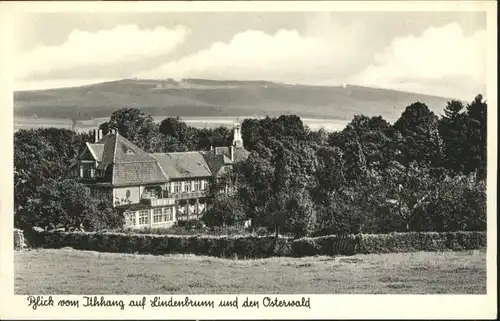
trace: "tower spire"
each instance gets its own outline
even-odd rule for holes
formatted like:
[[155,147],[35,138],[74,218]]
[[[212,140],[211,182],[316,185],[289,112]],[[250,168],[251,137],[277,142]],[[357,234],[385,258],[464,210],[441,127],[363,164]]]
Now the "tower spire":
[[239,148],[243,147],[243,141],[241,133],[241,124],[239,123],[239,119],[238,117],[234,128],[233,145],[234,147]]

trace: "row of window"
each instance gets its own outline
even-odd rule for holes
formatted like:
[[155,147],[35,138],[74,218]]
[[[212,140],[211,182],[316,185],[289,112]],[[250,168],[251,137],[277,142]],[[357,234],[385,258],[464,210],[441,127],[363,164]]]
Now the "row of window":
[[192,183],[191,181],[187,181],[181,182],[179,181],[173,182],[173,189],[171,192],[175,193],[188,192],[194,192],[198,191],[205,190],[207,189],[208,185],[206,181],[196,180]]
[[173,220],[173,211],[171,207],[168,207],[164,208],[158,208],[154,209],[153,218],[153,223],[159,223],[168,222]]
[[[136,223],[136,212],[126,212],[125,215],[126,225],[130,226],[143,225],[149,225],[149,221],[150,219],[149,214],[149,210],[142,210],[138,212]],[[160,223],[168,222],[173,220],[173,211],[172,207],[167,207],[165,208],[155,208],[153,211],[153,224]]]

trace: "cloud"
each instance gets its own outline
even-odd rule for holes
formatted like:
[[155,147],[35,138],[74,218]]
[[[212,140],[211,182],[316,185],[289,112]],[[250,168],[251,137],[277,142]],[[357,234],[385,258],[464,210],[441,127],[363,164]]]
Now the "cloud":
[[135,25],[119,25],[114,28],[93,33],[74,29],[69,35],[66,42],[60,45],[54,46],[39,45],[31,51],[19,53],[16,64],[16,79],[23,80],[74,78],[72,79],[81,79],[83,74],[90,75],[90,71],[97,72],[96,79],[102,76],[106,78],[110,76],[104,74],[112,68],[119,71],[121,65],[138,63],[149,59],[166,55],[174,51],[178,46],[184,42],[190,31],[181,25],[171,29],[160,27],[152,29],[141,29]]
[[485,86],[486,52],[486,32],[483,28],[468,36],[465,35],[460,25],[453,23],[439,28],[431,27],[418,36],[411,35],[394,39],[383,51],[375,55],[374,62],[359,74],[353,77],[352,81],[364,85],[407,90],[439,95],[446,95],[452,98],[465,98],[469,100],[480,91],[484,91]]
[[280,30],[273,34],[269,34],[258,30],[249,30],[235,34],[230,41],[214,43],[211,47],[188,55],[176,61],[170,61],[158,67],[136,74],[141,78],[201,78],[247,80],[260,80],[279,81],[291,83],[313,83],[332,78],[334,82],[341,82],[339,79],[352,72],[354,64],[362,59],[355,59],[359,55],[360,37],[356,37],[359,30],[354,26],[348,27],[333,23],[327,18],[310,26],[302,33],[296,30]]

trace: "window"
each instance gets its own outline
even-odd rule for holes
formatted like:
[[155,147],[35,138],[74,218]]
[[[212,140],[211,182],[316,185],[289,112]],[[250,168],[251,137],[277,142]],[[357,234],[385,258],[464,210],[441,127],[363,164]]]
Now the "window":
[[208,186],[208,181],[204,180],[202,182],[202,190],[207,190]]
[[194,182],[194,191],[200,191],[201,189],[201,181],[198,180]]
[[168,208],[163,208],[163,219],[165,222],[174,220],[173,219],[173,212],[172,207],[166,207]]
[[125,221],[126,226],[135,226],[136,224],[135,216],[135,212],[126,212],[124,213]]
[[92,170],[91,166],[87,165],[82,165],[83,169],[82,171],[83,173],[83,178],[91,178],[92,176]]
[[162,208],[156,208],[155,210],[154,208],[153,219],[153,223],[159,223],[163,222]]
[[180,193],[181,191],[181,184],[183,183],[179,182],[174,182],[174,193]]
[[148,211],[146,210],[141,210],[143,211],[139,211],[139,225],[144,225],[148,224]]
[[184,191],[186,192],[190,192],[191,190],[191,182],[189,181],[185,182],[184,183]]
[[130,198],[131,194],[130,190],[128,188],[126,191],[126,197],[127,199]]

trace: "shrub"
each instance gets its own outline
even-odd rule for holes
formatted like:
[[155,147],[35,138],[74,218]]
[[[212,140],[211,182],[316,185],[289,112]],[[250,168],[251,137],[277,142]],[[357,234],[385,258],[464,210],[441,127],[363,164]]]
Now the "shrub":
[[459,251],[486,248],[486,232],[467,232],[425,233],[417,232],[374,235],[366,235],[328,236],[312,238],[308,237],[299,239],[252,236],[187,236],[86,232],[45,232],[37,232],[37,245],[50,248],[71,247],[78,249],[110,252],[156,254],[185,254],[189,253],[229,258],[256,258],[276,256],[293,256],[297,257],[319,255],[350,255],[358,253],[380,253],[426,251]]

